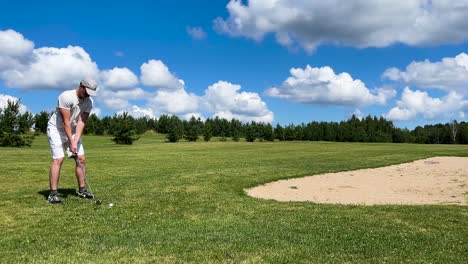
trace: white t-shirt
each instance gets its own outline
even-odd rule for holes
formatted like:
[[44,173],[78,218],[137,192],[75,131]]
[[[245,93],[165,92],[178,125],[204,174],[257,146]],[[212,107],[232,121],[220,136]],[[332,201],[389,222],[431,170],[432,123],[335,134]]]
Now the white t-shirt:
[[60,108],[70,110],[70,121],[72,129],[76,128],[80,115],[84,112],[90,113],[93,106],[93,102],[92,98],[88,97],[81,99],[77,96],[75,88],[74,90],[70,90],[62,92],[58,98],[58,101],[56,110],[49,120],[49,125],[53,125],[62,129],[63,125],[62,116],[60,113]]

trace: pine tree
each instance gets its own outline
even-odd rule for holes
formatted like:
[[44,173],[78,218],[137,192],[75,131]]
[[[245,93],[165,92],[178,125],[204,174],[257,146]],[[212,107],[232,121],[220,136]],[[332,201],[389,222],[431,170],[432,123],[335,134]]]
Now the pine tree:
[[242,127],[242,123],[239,121],[235,119],[232,119],[230,124],[230,128],[232,139],[233,141],[238,142],[240,139],[241,131]]
[[249,142],[254,142],[256,138],[256,131],[255,124],[253,121],[251,124],[247,125],[246,130],[246,141]]
[[205,141],[210,141],[213,135],[213,124],[210,119],[207,119],[204,126],[203,131],[203,137]]
[[283,141],[285,140],[284,129],[280,124],[276,124],[278,125],[276,126],[274,132],[275,138],[279,140],[279,141]]
[[264,133],[264,139],[268,141],[274,141],[274,132],[272,127],[271,124],[266,124],[265,126],[264,124],[263,131],[264,129],[263,135]]
[[157,131],[160,133],[166,134],[169,133],[169,128],[170,120],[171,118],[167,115],[161,115],[158,120],[157,123]]
[[294,125],[292,124],[289,125],[284,128],[285,141],[291,141],[296,140],[296,130]]
[[15,102],[8,100],[7,105],[4,109],[0,109],[0,146],[13,146],[17,147],[26,146],[31,146],[34,136],[31,132],[31,128],[34,122],[34,119],[31,113],[27,112],[20,114],[20,99]]
[[47,131],[48,119],[49,121],[50,115],[45,111],[41,111],[40,113],[35,115],[34,119],[34,123],[35,131],[43,133],[46,133]]
[[86,124],[84,129],[84,133],[87,134],[102,135],[104,132],[104,127],[101,120],[100,120],[94,113],[90,115],[86,121]]
[[177,116],[173,115],[169,120],[168,127],[169,132],[168,130],[167,138],[169,142],[177,142],[183,137],[184,131],[183,122]]
[[459,144],[468,144],[468,122],[460,122],[457,127],[456,143]]
[[125,144],[129,145],[133,144],[134,141],[139,139],[140,138],[134,135],[136,134],[134,125],[133,120],[128,114],[129,113],[125,112],[121,115],[114,116],[114,121],[115,129],[113,134],[114,138],[112,140],[117,144]]
[[200,126],[197,119],[193,116],[192,116],[187,124],[185,129],[184,130],[184,137],[189,141],[197,141],[200,133]]

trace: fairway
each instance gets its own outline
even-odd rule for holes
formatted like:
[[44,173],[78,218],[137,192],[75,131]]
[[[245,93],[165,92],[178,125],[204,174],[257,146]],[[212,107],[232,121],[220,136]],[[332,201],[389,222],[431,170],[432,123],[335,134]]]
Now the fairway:
[[436,205],[392,206],[388,205],[368,206],[319,204],[307,202],[281,202],[257,199],[247,196],[244,189],[277,180],[324,173],[386,166],[436,156],[468,156],[468,146],[454,145],[390,144],[311,142],[238,142],[226,141],[165,143],[164,135],[145,135],[131,146],[114,144],[109,137],[84,136],[88,165],[87,174],[96,196],[104,205],[96,206],[89,200],[81,200],[74,195],[76,184],[72,160],[65,160],[58,190],[64,194],[65,206],[55,206],[47,203],[50,156],[46,136],[36,138],[31,148],[0,148],[0,231],[0,262],[5,263],[83,263],[305,263],[345,262],[356,263],[429,263],[468,263],[468,210],[466,206]]

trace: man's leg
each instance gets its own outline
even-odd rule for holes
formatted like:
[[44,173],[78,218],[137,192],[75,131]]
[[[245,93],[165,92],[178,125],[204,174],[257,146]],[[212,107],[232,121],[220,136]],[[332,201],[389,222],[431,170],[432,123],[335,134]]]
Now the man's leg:
[[80,166],[77,164],[76,163],[75,172],[77,179],[79,190],[81,192],[85,190],[86,188],[85,176],[84,174],[86,171],[85,155],[78,155],[78,159],[80,163]]
[[77,179],[79,189],[77,195],[81,198],[93,198],[93,197],[92,193],[88,192],[86,189],[86,181],[85,177],[86,169],[85,155],[79,153],[77,158],[80,164],[77,163],[76,166],[75,171]]
[[58,192],[58,185],[60,174],[61,167],[64,159],[63,157],[59,158],[53,159],[50,170],[49,175],[49,181],[50,193],[47,199],[50,203],[55,204],[63,204],[63,203],[60,198],[60,194]]
[[48,125],[47,132],[48,140],[50,147],[52,158],[52,162],[49,173],[49,185],[52,196],[57,194],[59,178],[60,178],[60,173],[64,158],[63,147],[64,142],[67,142],[62,138],[64,137],[57,128],[57,127]]
[[53,159],[50,170],[49,177],[49,182],[50,190],[51,192],[59,190],[58,189],[58,184],[60,175],[60,171],[63,163],[64,158],[56,158],[58,159]]

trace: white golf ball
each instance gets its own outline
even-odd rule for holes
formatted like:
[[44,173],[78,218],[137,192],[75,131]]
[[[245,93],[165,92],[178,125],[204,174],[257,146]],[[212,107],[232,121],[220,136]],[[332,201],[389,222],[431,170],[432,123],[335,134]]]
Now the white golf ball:
[[109,207],[112,207],[113,205],[113,203],[109,203]]

